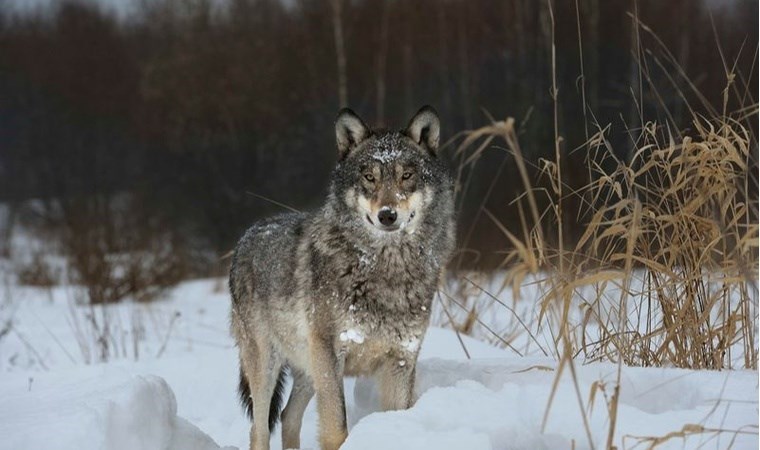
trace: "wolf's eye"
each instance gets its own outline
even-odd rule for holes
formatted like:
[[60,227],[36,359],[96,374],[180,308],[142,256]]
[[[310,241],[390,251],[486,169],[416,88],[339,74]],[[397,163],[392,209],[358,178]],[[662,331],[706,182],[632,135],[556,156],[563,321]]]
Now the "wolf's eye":
[[374,175],[368,173],[364,175],[364,178],[369,182],[374,182],[375,180],[375,179]]
[[407,180],[411,178],[413,176],[413,172],[411,172],[407,171],[402,174],[402,178],[403,180]]

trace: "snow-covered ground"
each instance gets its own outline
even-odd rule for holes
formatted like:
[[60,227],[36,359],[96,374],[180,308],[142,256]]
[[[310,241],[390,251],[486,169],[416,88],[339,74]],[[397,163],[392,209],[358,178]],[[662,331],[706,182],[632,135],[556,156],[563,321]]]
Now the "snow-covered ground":
[[[76,304],[82,296],[76,287],[57,287],[50,290],[18,286],[9,281],[0,286],[0,449],[190,449],[247,448],[249,424],[237,401],[237,355],[228,331],[229,299],[223,279],[187,281],[168,293],[165,299],[148,304],[125,303],[101,309]],[[560,449],[605,448],[610,427],[609,403],[616,385],[618,366],[609,363],[575,364],[575,383],[566,367],[555,388],[557,362],[553,357],[523,356],[461,335],[437,327],[428,330],[418,368],[417,403],[409,411],[377,412],[376,386],[369,380],[346,379],[346,396],[350,430],[344,449]],[[667,438],[657,448],[758,449],[758,374],[754,371],[692,371],[673,369],[621,367],[619,400],[613,444],[620,448],[648,448],[658,438]],[[318,448],[315,402],[307,410],[302,431],[303,448]],[[281,449],[278,429],[273,436],[273,448]]]

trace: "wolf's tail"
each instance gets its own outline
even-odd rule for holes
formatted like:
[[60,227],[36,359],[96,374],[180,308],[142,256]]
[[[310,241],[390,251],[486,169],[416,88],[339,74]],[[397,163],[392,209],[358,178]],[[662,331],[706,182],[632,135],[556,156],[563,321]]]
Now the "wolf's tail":
[[[287,367],[283,366],[280,370],[277,377],[276,383],[270,403],[268,422],[270,433],[279,420],[283,402],[284,387],[287,371]],[[249,383],[245,376],[241,367],[239,373],[239,384],[238,388],[240,400],[244,411],[251,421],[253,418],[253,405]]]

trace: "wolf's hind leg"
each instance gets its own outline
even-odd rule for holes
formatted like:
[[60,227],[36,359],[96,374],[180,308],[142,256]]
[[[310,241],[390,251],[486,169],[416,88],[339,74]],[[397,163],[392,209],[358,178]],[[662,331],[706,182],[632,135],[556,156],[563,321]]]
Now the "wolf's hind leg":
[[304,412],[309,402],[314,395],[314,391],[311,378],[302,371],[291,367],[291,372],[293,376],[293,386],[286,406],[282,413],[282,435],[283,449],[295,449],[300,448],[300,433]]
[[253,420],[250,433],[250,450],[269,450],[270,438],[269,418],[270,412],[270,404],[276,387],[279,374],[283,364],[268,345],[256,345],[256,343],[249,343],[245,349],[241,348],[242,361],[245,375],[249,383],[253,405]]

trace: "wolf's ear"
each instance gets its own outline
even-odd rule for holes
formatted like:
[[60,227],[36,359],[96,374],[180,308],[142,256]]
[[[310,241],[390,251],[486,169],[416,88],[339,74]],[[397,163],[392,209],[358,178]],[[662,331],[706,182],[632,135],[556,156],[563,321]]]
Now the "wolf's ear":
[[344,159],[352,148],[353,148],[364,140],[370,135],[370,131],[363,121],[351,110],[347,108],[343,108],[338,114],[335,125],[336,139],[339,155],[339,160]]
[[419,110],[411,120],[408,125],[405,134],[418,144],[428,149],[431,153],[435,155],[438,149],[440,133],[440,123],[439,118],[435,110],[430,106],[426,105]]

